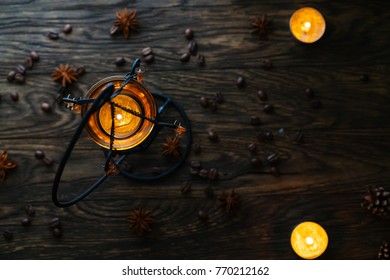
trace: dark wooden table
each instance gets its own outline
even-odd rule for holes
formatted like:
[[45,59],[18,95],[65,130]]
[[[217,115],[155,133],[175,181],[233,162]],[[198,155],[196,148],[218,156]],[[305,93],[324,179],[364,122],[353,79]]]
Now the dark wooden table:
[[[0,4],[0,55],[1,59],[0,152],[7,150],[9,157],[17,165],[0,184],[0,231],[12,231],[13,240],[0,239],[0,259],[299,259],[290,246],[290,233],[297,224],[304,221],[315,221],[325,228],[329,236],[329,247],[319,259],[376,259],[382,242],[390,239],[390,221],[373,215],[361,206],[368,185],[380,185],[390,190],[390,70],[389,20],[390,6],[389,1],[241,1],[227,0],[205,1],[147,1],[87,0],[83,1],[47,0],[2,0]],[[51,74],[59,64],[69,64],[76,68],[84,66],[88,72],[69,88],[73,96],[81,96],[95,83],[105,77],[125,74],[138,56],[144,61],[141,50],[151,46],[155,57],[154,62],[145,65],[144,84],[151,90],[169,95],[181,104],[191,120],[194,143],[201,146],[201,154],[191,153],[183,165],[170,176],[154,182],[141,182],[121,176],[110,176],[105,183],[84,200],[67,208],[57,208],[51,201],[51,191],[56,170],[68,143],[81,119],[79,115],[57,104],[58,84],[51,80]],[[68,198],[92,184],[103,172],[104,156],[101,150],[84,132],[66,168],[60,187],[61,197]],[[302,44],[292,37],[288,23],[293,12],[304,5],[319,9],[326,19],[327,27],[324,37],[314,44]],[[136,9],[140,32],[131,32],[127,40],[121,35],[110,36],[111,25],[117,11]],[[133,209],[139,207],[153,211],[152,231],[140,237],[128,228],[127,219]],[[161,144],[168,132],[164,132],[156,141],[154,150],[132,156],[133,166],[143,166],[152,170],[160,161]],[[7,74],[28,57],[32,50],[40,54],[40,61],[27,71],[25,84],[6,81]],[[179,62],[180,55],[187,50],[188,41],[183,32],[188,26],[194,30],[199,53],[205,56],[207,65],[200,67],[194,55],[188,63]],[[264,40],[250,33],[252,18],[265,13],[272,19],[272,30]],[[228,214],[220,208],[219,196],[233,189],[241,196],[241,206]],[[218,180],[211,181],[190,174],[190,162],[200,161],[204,169],[216,168],[221,174]],[[212,98],[217,91],[223,93],[224,101],[214,112],[199,106],[201,96]],[[277,166],[281,176],[275,176],[264,159],[274,152],[281,158]],[[62,237],[55,238],[47,222],[54,217],[60,218]],[[29,227],[23,227],[20,222],[26,216],[25,207],[30,203],[36,210]],[[39,148],[55,161],[52,166],[47,166],[33,155]],[[258,139],[258,133],[269,131],[275,138],[271,142]],[[219,134],[219,143],[210,141],[207,134],[211,128]],[[192,183],[192,190],[184,195],[179,189],[184,182]],[[265,58],[272,60],[273,68],[265,70],[260,61]],[[250,160],[256,156],[264,163],[262,168],[253,167]],[[125,66],[117,67],[114,62],[119,55],[128,60]],[[268,92],[268,101],[261,101],[257,96],[258,89]],[[50,30],[59,31],[59,40],[50,40],[47,35]],[[53,110],[48,113],[41,110],[42,101],[50,103]],[[304,141],[298,145],[293,139],[298,131],[304,135]],[[237,88],[236,81],[239,76],[245,77],[245,88]],[[262,109],[265,104],[273,104],[274,112],[268,115]],[[71,24],[74,30],[67,35],[61,32],[65,24]],[[251,116],[258,116],[262,123],[258,126],[251,125]],[[305,88],[313,88],[315,98],[306,98]],[[18,102],[11,101],[10,94],[16,90],[19,94]],[[313,108],[312,100],[321,100],[322,108]],[[252,142],[258,146],[252,155],[247,146]],[[208,213],[208,220],[203,220],[198,215],[200,210]],[[360,80],[361,72],[370,76],[367,82]]]

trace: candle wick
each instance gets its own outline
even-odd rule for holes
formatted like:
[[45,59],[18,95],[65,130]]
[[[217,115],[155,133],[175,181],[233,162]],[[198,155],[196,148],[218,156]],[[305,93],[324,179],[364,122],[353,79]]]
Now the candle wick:
[[301,27],[301,28],[303,32],[307,32],[309,31],[311,27],[311,23],[309,22],[304,22],[302,26]]
[[312,237],[306,237],[306,242],[308,245],[312,245],[314,242],[314,241]]

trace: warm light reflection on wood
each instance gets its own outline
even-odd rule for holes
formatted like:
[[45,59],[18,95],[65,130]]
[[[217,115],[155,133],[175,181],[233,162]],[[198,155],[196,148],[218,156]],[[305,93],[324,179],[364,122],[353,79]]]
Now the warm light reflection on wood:
[[325,31],[326,25],[325,21],[323,17],[319,11],[313,8],[308,7],[297,10],[291,17],[290,20],[290,29],[294,37],[300,41],[306,43],[312,43],[320,39],[323,35]]

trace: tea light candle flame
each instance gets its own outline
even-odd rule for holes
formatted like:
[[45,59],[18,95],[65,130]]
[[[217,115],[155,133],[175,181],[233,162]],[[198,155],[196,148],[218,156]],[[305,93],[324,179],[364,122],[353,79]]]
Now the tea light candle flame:
[[325,21],[321,13],[317,10],[313,8],[309,7],[305,7],[298,10],[294,12],[290,19],[289,26],[290,24],[290,29],[294,37],[300,41],[306,43],[312,43],[320,39],[323,35],[325,31],[326,25]]
[[117,120],[122,120],[123,117],[122,114],[117,114],[116,117]]
[[301,31],[308,32],[309,31],[311,27],[311,23],[309,22],[304,22],[304,23],[301,28],[303,30]]
[[313,244],[314,241],[312,237],[307,237],[306,239],[306,243],[309,245]]

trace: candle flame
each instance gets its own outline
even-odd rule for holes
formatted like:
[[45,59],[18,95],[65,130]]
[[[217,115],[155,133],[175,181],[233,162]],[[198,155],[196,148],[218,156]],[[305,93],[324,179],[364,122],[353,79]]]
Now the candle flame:
[[301,27],[301,28],[303,32],[307,32],[309,31],[311,27],[311,23],[309,22],[304,22],[302,26]]
[[305,240],[308,245],[312,245],[314,242],[313,238],[311,237],[306,237],[306,240]]

